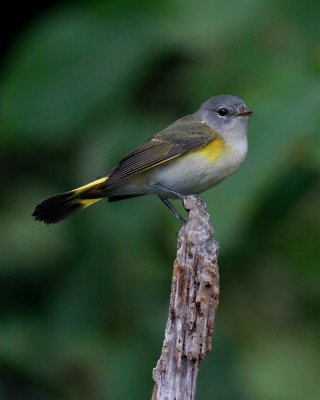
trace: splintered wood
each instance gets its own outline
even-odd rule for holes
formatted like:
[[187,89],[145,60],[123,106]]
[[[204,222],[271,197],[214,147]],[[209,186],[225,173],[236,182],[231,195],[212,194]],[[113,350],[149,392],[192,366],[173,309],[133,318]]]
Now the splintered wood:
[[161,356],[153,372],[153,379],[155,383],[152,400],[195,400],[197,374],[200,361],[206,357],[211,349],[215,314],[219,300],[219,274],[217,262],[218,250],[218,243],[214,240],[213,231],[206,208],[205,204],[198,196],[187,196],[184,201],[184,206],[189,212],[188,221],[181,228],[178,235],[177,254],[174,265],[169,308],[169,314],[166,326]]

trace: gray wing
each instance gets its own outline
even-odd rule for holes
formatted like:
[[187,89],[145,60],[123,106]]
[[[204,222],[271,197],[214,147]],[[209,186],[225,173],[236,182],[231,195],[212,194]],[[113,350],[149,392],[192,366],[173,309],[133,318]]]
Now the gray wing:
[[113,170],[106,182],[99,188],[102,189],[111,185],[121,180],[159,165],[190,151],[200,148],[219,136],[214,130],[202,122],[198,116],[191,115],[180,119],[142,144],[136,149],[123,158]]

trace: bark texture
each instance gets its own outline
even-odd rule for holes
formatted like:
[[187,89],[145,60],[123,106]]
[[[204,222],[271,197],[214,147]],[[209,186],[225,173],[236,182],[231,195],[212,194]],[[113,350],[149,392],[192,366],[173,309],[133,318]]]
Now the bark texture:
[[173,271],[168,318],[166,326],[161,356],[152,372],[155,383],[152,400],[195,400],[196,382],[200,361],[206,357],[211,349],[215,314],[219,299],[219,275],[217,262],[218,250],[218,243],[214,240],[213,231],[206,208],[205,204],[198,196],[187,196],[184,201],[184,206],[189,212],[188,221],[181,228],[178,235],[177,254]]

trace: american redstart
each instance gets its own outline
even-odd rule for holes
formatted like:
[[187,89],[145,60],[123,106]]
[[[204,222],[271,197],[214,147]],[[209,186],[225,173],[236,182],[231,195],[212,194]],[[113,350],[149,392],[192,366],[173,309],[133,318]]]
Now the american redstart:
[[169,202],[169,198],[182,198],[186,195],[199,193],[216,185],[226,177],[236,171],[244,160],[247,153],[247,135],[248,117],[252,112],[239,97],[228,95],[220,95],[208,99],[195,113],[178,120],[142,144],[122,159],[117,165],[95,180],[79,188],[47,198],[37,205],[32,214],[35,219],[49,224],[58,222],[79,210],[87,207],[104,198],[111,202],[138,196],[150,194],[156,194],[175,215],[178,219],[183,220],[173,205]]

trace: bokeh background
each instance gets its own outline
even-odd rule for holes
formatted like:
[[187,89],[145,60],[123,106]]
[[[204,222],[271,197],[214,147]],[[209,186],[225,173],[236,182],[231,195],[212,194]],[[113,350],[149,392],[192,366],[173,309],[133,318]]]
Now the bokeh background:
[[220,244],[221,300],[216,319],[213,351],[200,368],[197,399],[244,400],[320,399],[320,28],[320,2],[293,0],[172,0],[108,1],[89,1],[29,2],[6,14],[7,26],[1,49],[1,118],[0,301],[0,400],[149,399],[152,389],[151,372],[160,353],[166,319],[178,223],[157,198],[141,198],[110,204],[102,202],[58,225],[48,226],[34,222],[30,215],[35,204],[44,197],[82,185],[113,165],[123,155],[174,120],[197,109],[202,102],[214,94],[230,93],[242,97],[255,112],[250,121],[248,158],[239,172],[204,195]]

